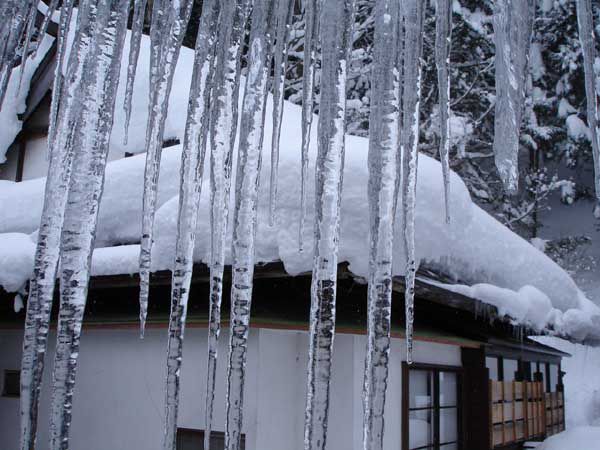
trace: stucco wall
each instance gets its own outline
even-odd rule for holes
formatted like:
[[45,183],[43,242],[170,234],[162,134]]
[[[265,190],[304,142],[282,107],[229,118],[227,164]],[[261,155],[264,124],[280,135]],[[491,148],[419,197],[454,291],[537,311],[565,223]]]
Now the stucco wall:
[[[160,449],[162,440],[163,395],[166,329],[148,329],[145,340],[140,341],[135,330],[97,330],[84,330],[82,341],[73,416],[71,450],[101,450]],[[308,337],[306,332],[254,329],[250,337],[245,396],[244,430],[248,450],[302,450]],[[365,336],[337,334],[335,344],[328,443],[328,450],[362,449],[362,403],[361,399],[365,346]],[[189,327],[186,334],[179,427],[204,429],[205,376],[206,370],[206,329]],[[392,343],[390,379],[386,407],[385,449],[398,450],[400,443],[401,363],[404,353],[404,341],[395,339]],[[0,449],[18,449],[18,399],[0,397]],[[420,362],[460,365],[460,348],[453,346],[418,341],[415,346],[415,359]],[[214,425],[215,430],[224,430],[225,381],[228,332],[224,330],[220,344]],[[0,370],[19,368],[22,331],[0,331]],[[50,372],[47,370],[41,404],[39,449],[47,449]],[[50,336],[51,351],[54,346],[54,336]]]

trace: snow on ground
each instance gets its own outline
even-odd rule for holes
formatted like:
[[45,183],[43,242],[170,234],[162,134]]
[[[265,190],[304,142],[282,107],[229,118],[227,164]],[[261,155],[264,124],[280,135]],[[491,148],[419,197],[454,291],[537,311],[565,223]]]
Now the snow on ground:
[[[600,377],[597,372],[600,367],[600,348],[571,343],[561,339],[550,337],[538,337],[534,340],[570,354],[571,357],[562,358],[561,369],[566,373],[563,379],[565,388],[566,414],[566,423],[568,429],[580,426],[600,426]],[[600,448],[600,440],[597,448]]]
[[600,427],[576,427],[551,437],[544,441],[541,445],[537,447],[537,450],[597,450],[600,445]]
[[[423,262],[435,266],[464,285],[464,293],[500,307],[502,311],[537,328],[547,324],[580,338],[593,334],[600,338],[600,309],[587,300],[568,274],[541,252],[502,225],[472,202],[466,187],[458,176],[452,172],[450,205],[452,220],[449,225],[444,222],[443,190],[440,163],[422,154],[419,166],[416,225],[417,258]],[[256,262],[282,261],[290,275],[308,271],[312,268],[312,253],[298,251],[297,234],[299,219],[301,108],[286,102],[283,122],[279,177],[278,220],[274,227],[268,227],[269,158],[265,157],[261,176],[256,247]],[[93,274],[131,273],[136,271],[141,218],[142,192],[145,155],[112,161],[107,168],[105,189],[99,217],[96,246],[105,248],[96,250],[93,262]],[[368,238],[367,163],[368,141],[361,137],[347,136],[339,261],[349,261],[351,272],[366,278],[368,271]],[[159,182],[153,270],[166,269],[172,265],[178,202],[179,169],[181,146],[164,149]],[[0,183],[0,233],[34,233],[38,226],[43,202],[44,178],[18,183]],[[140,70],[136,84],[129,147],[123,147],[121,101],[117,102],[114,130],[111,145],[121,151],[142,150],[146,113],[148,81],[147,70]],[[183,49],[176,71],[166,136],[182,136],[193,54],[190,49]],[[206,262],[209,250],[208,179],[205,175],[196,244],[195,260]],[[309,198],[314,196],[314,163],[316,155],[316,127],[313,128],[310,162]],[[404,274],[404,251],[401,239],[396,239],[394,274]],[[311,207],[304,235],[307,249],[311,249],[313,212]],[[140,68],[147,67],[148,40],[145,36],[140,57]],[[265,139],[263,154],[270,154],[270,139]],[[271,120],[266,120],[265,135],[271,135]],[[270,97],[266,111],[269,117],[272,106]],[[31,271],[30,267],[20,277],[25,280]],[[400,236],[401,224],[397,223],[396,236]],[[123,244],[135,244],[125,247],[109,247]],[[33,251],[24,247],[24,253]]]

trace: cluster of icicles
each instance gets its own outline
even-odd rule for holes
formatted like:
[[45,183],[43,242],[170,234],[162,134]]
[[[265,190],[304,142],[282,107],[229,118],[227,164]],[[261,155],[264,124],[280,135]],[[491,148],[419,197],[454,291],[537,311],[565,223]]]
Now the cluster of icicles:
[[[176,249],[172,277],[172,306],[168,334],[164,450],[175,448],[183,338],[193,263],[193,252],[205,152],[209,147],[211,214],[210,296],[205,448],[209,448],[214,395],[226,239],[234,141],[239,137],[232,247],[233,258],[226,419],[226,449],[240,449],[245,371],[252,293],[257,203],[266,100],[270,88],[274,97],[270,189],[270,221],[276,220],[278,150],[283,108],[288,36],[295,0],[204,0],[197,39],[182,157]],[[38,17],[38,0],[6,0],[0,6],[0,16],[9,19],[0,24],[0,101],[4,96],[13,67],[21,65],[21,76],[28,56],[34,52],[54,13],[59,14],[57,57],[49,131],[49,169],[34,270],[29,288],[21,380],[22,450],[34,449],[41,383],[56,277],[61,281],[57,347],[54,362],[50,449],[68,449],[77,358],[98,214],[129,12],[130,0],[79,0],[74,22],[74,0],[51,0],[41,22]],[[416,267],[414,237],[424,1],[418,0],[375,0],[375,14],[369,152],[370,266],[368,294],[368,340],[364,380],[364,449],[382,449],[390,341],[393,231],[398,197],[401,201],[404,243],[407,253],[405,301],[406,313],[407,361],[411,362],[414,288]],[[304,443],[307,450],[325,449],[335,317],[336,285],[345,128],[345,91],[352,39],[354,0],[304,0],[303,9],[305,26],[302,113],[302,141],[298,156],[302,168],[299,235],[300,248],[307,207],[308,151],[313,109],[316,68],[321,67],[314,233],[315,237]],[[154,219],[164,126],[174,71],[194,0],[156,0],[152,1],[149,112],[146,135],[146,158],[140,262],[140,315],[142,335],[147,311]],[[496,0],[494,19],[496,46],[496,117],[494,147],[500,174],[508,190],[516,190],[519,134],[535,2],[531,0]],[[440,150],[446,198],[446,220],[450,220],[448,208],[449,170],[449,57],[452,22],[452,0],[437,0],[435,49],[440,101]],[[588,115],[597,172],[599,161],[597,108],[593,68],[595,53],[590,0],[577,0],[578,19],[585,64]],[[135,0],[124,105],[127,129],[147,0]],[[241,111],[237,111],[242,53],[248,27],[247,71]],[[73,36],[71,50],[66,60],[68,34]]]

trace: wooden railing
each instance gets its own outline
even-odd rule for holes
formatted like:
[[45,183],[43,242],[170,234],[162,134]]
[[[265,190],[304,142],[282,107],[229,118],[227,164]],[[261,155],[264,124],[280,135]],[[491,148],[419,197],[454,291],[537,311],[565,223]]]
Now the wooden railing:
[[564,397],[562,392],[546,393],[542,382],[504,382],[489,380],[490,413],[490,448],[500,447],[509,444],[548,436],[564,430]]

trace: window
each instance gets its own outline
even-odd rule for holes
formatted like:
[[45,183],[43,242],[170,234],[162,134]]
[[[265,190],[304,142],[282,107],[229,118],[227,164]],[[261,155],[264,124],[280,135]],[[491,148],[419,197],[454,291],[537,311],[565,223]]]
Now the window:
[[460,368],[423,365],[415,365],[409,366],[404,363],[403,379],[404,393],[403,404],[404,408],[403,421],[403,450],[458,450],[460,446],[460,407],[459,403]]
[[518,364],[517,360],[504,358],[503,361],[503,381],[513,381],[517,380],[518,375]]
[[496,381],[499,381],[498,374],[498,358],[494,357],[490,357],[488,355],[485,359],[486,367],[489,371],[489,379]]
[[554,392],[558,391],[559,381],[559,366],[556,364],[550,364],[549,366],[549,370],[550,392]]
[[[178,428],[177,431],[176,450],[204,450],[204,430],[200,430],[183,428]],[[225,450],[225,436],[223,432],[211,431],[210,440],[210,446],[211,450]],[[241,435],[240,449],[245,450],[245,435]]]
[[3,383],[2,396],[7,397],[20,397],[20,370],[4,370],[4,379]]

